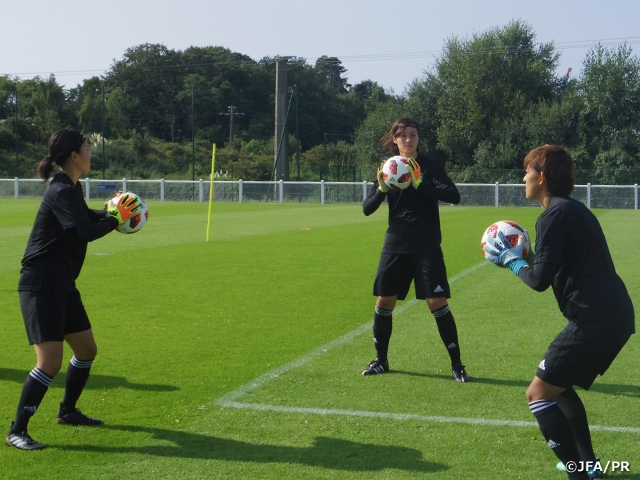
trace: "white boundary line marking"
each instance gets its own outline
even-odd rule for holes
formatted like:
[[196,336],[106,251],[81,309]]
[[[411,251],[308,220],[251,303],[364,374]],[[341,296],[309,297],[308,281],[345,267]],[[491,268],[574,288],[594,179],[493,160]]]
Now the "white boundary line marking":
[[[487,419],[435,416],[350,410],[342,409],[324,409],[293,407],[248,403],[237,402],[237,400],[260,388],[267,383],[290,371],[308,363],[335,348],[352,340],[365,332],[370,331],[372,323],[369,321],[359,327],[295,360],[262,375],[217,399],[213,402],[221,407],[292,413],[302,413],[320,415],[336,415],[360,417],[385,418],[396,420],[410,420],[424,422],[455,423],[491,426],[538,427],[537,422],[514,421],[510,420]],[[609,427],[596,425],[589,428],[593,431],[604,431],[640,434],[640,428],[628,427]],[[487,265],[489,262],[482,262],[453,276],[448,282],[452,283]],[[421,301],[412,299],[393,310],[398,314]]]

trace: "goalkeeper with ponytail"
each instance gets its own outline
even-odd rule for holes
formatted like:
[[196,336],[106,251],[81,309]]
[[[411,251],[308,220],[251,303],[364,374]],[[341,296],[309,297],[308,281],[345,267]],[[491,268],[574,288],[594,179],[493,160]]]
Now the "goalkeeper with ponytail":
[[113,231],[119,225],[138,213],[136,199],[122,198],[111,211],[89,209],[85,202],[79,177],[90,171],[91,152],[84,136],[75,129],[62,129],[51,135],[48,143],[49,153],[37,166],[37,172],[45,183],[54,171],[54,163],[59,167],[45,192],[31,232],[23,259],[18,288],[21,309],[29,343],[35,347],[36,365],[28,375],[22,389],[15,418],[6,437],[6,444],[22,450],[38,450],[45,447],[30,436],[27,429],[29,421],[38,408],[49,386],[60,369],[63,357],[63,342],[67,343],[74,353],[66,372],[64,396],[55,420],[60,424],[90,426],[102,424],[101,420],[86,416],[75,407],[86,383],[97,349],[90,323],[75,282],[81,271],[86,254],[88,242],[98,239]]

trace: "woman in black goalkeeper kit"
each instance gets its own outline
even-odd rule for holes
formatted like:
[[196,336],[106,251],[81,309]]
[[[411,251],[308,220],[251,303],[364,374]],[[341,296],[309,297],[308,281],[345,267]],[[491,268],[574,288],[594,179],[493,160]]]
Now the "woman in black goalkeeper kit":
[[108,210],[96,211],[89,209],[85,202],[79,179],[80,175],[89,172],[91,155],[86,139],[78,130],[64,129],[53,134],[49,140],[49,154],[38,164],[37,171],[46,183],[53,171],[54,162],[60,167],[46,191],[36,217],[23,259],[18,289],[23,317],[29,342],[34,346],[37,359],[36,367],[29,373],[23,387],[15,418],[6,439],[7,445],[23,450],[36,450],[44,448],[42,444],[32,439],[27,432],[28,422],[37,409],[54,377],[60,370],[63,357],[63,341],[67,342],[74,353],[66,373],[64,397],[56,418],[57,423],[76,425],[100,425],[103,421],[85,416],[75,406],[85,386],[97,349],[88,317],[75,284],[84,262],[88,242],[101,238],[131,217],[137,215],[138,200],[121,193],[116,206]]
[[485,250],[492,255],[489,260],[509,268],[526,284],[536,291],[544,291],[551,285],[561,311],[569,322],[549,346],[526,393],[527,401],[546,442],[561,461],[557,468],[567,471],[569,479],[600,479],[603,473],[594,453],[585,408],[573,385],[589,389],[597,376],[603,375],[635,330],[634,309],[624,284],[616,272],[603,231],[597,219],[587,207],[569,196],[574,189],[575,169],[572,157],[561,146],[545,145],[530,151],[524,159],[526,198],[538,201],[544,209],[536,223],[536,252],[531,265],[522,259],[522,245],[506,249],[499,244],[485,244]]
[[363,203],[363,213],[368,216],[377,210],[386,198],[389,208],[389,221],[372,294],[377,296],[373,328],[374,343],[378,357],[361,373],[366,376],[389,372],[388,350],[392,329],[392,313],[398,300],[404,300],[414,280],[417,299],[425,299],[428,307],[435,319],[442,340],[450,356],[454,380],[458,382],[468,382],[469,378],[461,361],[456,323],[448,305],[450,290],[441,245],[441,234],[438,201],[457,204],[461,201],[459,191],[438,161],[418,152],[419,126],[416,121],[406,118],[401,118],[395,122],[391,129],[381,140],[382,145],[393,153],[411,159],[412,186],[403,190],[390,190],[382,179],[381,169],[378,170],[377,179]]

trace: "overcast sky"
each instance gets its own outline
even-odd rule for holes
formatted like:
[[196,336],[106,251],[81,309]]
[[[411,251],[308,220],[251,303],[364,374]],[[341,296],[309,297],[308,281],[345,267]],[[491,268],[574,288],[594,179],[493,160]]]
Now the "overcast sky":
[[371,0],[208,0],[82,0],[30,0],[26,1],[0,0],[0,74],[23,79],[54,74],[58,82],[68,88],[81,84],[84,79],[104,74],[116,60],[120,60],[126,49],[145,43],[164,44],[168,49],[183,50],[189,47],[221,46],[258,60],[266,56],[301,56],[312,65],[322,55],[339,57],[347,71],[348,82],[354,84],[366,80],[372,80],[400,95],[407,85],[433,66],[434,61],[442,52],[446,40],[454,36],[463,39],[517,19],[529,23],[536,35],[537,43],[553,42],[561,56],[559,73],[564,74],[570,66],[574,75],[579,73],[586,54],[597,42],[614,47],[627,41],[636,56],[640,56],[640,0],[581,1],[559,0],[484,0],[417,0],[412,2]]

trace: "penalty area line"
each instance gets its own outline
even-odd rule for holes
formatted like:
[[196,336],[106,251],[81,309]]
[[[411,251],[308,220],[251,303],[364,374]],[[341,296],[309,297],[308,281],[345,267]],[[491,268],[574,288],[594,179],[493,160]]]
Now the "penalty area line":
[[[368,331],[372,328],[372,319],[366,323],[338,338],[314,350],[295,360],[268,372],[256,378],[236,389],[226,394],[215,401],[216,404],[222,405],[231,403],[259,388],[283,374],[302,366],[336,348],[350,341]],[[489,263],[485,261],[475,265],[457,274],[450,278],[449,283],[453,283],[458,280],[470,274]],[[412,306],[420,302],[417,298],[404,302],[404,303],[395,309],[395,314],[400,314]]]
[[[402,421],[435,422],[440,423],[452,423],[489,426],[527,427],[538,428],[538,422],[474,418],[435,416],[380,412],[362,411],[343,409],[324,409],[280,406],[235,402],[222,403],[218,401],[219,405],[225,407],[263,411],[272,411],[286,413],[299,413],[319,415],[329,415],[350,416],[364,418],[378,418]],[[626,427],[590,426],[591,431],[601,431],[640,434],[640,428]]]
[[[214,404],[223,407],[240,409],[321,415],[331,415],[348,416],[364,418],[379,418],[396,420],[400,421],[405,420],[423,422],[452,423],[489,426],[528,427],[538,427],[538,422],[456,417],[432,416],[424,415],[351,410],[345,409],[325,409],[281,406],[237,402],[238,399],[261,387],[272,380],[317,358],[333,349],[350,341],[371,329],[371,320],[361,326],[289,363],[268,372],[215,400]],[[594,425],[589,427],[593,431],[602,431],[622,433],[640,434],[640,428],[632,427],[613,427]],[[488,262],[482,262],[451,277],[450,284],[489,264]],[[404,303],[394,311],[399,314],[420,301],[413,299]]]

